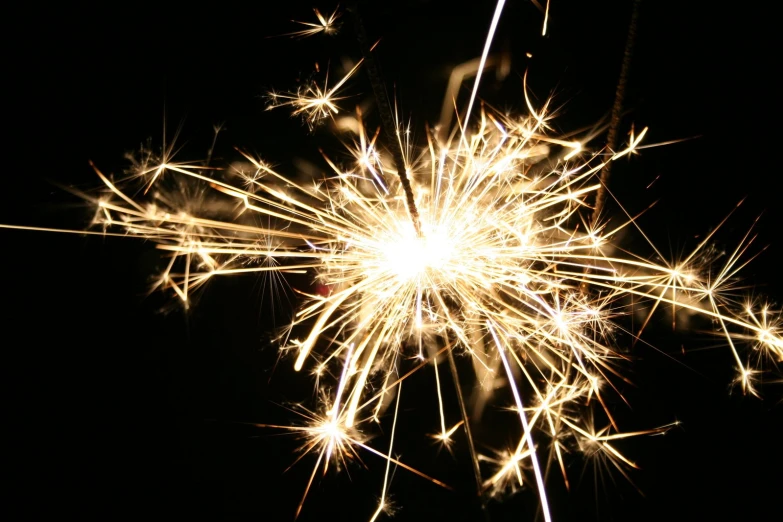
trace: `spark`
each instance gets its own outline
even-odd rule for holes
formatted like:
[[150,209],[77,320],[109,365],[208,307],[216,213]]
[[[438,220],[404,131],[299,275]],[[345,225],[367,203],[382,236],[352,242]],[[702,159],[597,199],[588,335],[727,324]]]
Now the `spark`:
[[308,82],[296,91],[292,92],[271,92],[267,94],[268,102],[267,110],[282,107],[292,107],[292,116],[300,116],[311,129],[328,118],[332,117],[340,112],[337,102],[343,98],[336,95],[341,88],[354,74],[359,68],[364,59],[360,59],[334,86],[328,88],[328,74],[322,88],[314,81]]
[[305,26],[305,29],[285,34],[282,36],[290,36],[294,38],[302,38],[316,35],[320,33],[331,35],[337,34],[339,27],[338,20],[341,16],[338,5],[329,17],[324,17],[316,7],[313,10],[319,22],[306,22],[293,20],[294,23]]

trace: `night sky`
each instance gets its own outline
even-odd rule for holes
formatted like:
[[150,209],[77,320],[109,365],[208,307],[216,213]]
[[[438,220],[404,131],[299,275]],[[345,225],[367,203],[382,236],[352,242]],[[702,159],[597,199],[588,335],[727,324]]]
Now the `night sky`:
[[[288,424],[298,420],[281,405],[313,399],[311,379],[292,371],[293,361],[279,358],[272,335],[289,320],[296,298],[292,291],[275,305],[261,281],[251,276],[216,280],[200,292],[191,310],[183,311],[171,293],[147,293],[151,278],[164,264],[154,245],[133,239],[0,230],[3,310],[0,314],[3,399],[2,509],[7,520],[33,519],[45,513],[83,518],[292,520],[315,460],[307,457],[290,470],[298,441],[282,431],[252,427],[248,423]],[[106,5],[95,10],[35,7],[8,13],[4,26],[4,174],[0,190],[0,223],[83,229],[94,211],[65,189],[92,190],[100,186],[88,160],[107,173],[122,173],[125,155],[149,140],[159,147],[165,119],[169,140],[180,126],[180,159],[204,159],[216,124],[224,127],[215,150],[215,160],[233,161],[239,146],[292,173],[302,159],[326,170],[317,148],[339,156],[341,147],[327,126],[311,131],[284,109],[266,112],[263,95],[271,89],[290,89],[312,76],[316,64],[336,77],[344,62],[361,57],[348,16],[339,34],[300,40],[270,37],[298,29],[290,20],[312,20],[311,6],[330,13],[335,5],[285,2],[271,8],[259,1],[254,7],[209,6],[180,11],[129,4]],[[685,139],[682,143],[650,149],[615,166],[609,187],[632,216],[657,202],[638,222],[664,254],[676,255],[691,249],[744,199],[714,239],[718,248],[731,249],[751,227],[757,236],[746,257],[761,254],[741,272],[748,293],[783,305],[783,285],[779,274],[783,213],[778,193],[779,159],[774,146],[780,103],[773,78],[779,65],[771,14],[737,4],[721,10],[711,2],[642,2],[622,128],[650,126],[645,144]],[[635,384],[622,389],[631,406],[617,399],[610,405],[625,431],[650,428],[678,420],[683,424],[665,435],[624,441],[620,448],[643,469],[629,472],[636,488],[618,474],[600,476],[577,456],[569,459],[570,493],[553,474],[550,491],[554,521],[776,520],[783,483],[783,386],[773,372],[764,377],[759,400],[729,386],[735,373],[729,349],[700,333],[674,333],[663,324],[650,328],[648,344],[635,346],[627,375]],[[554,123],[562,133],[587,128],[610,113],[633,2],[552,2],[548,36],[539,36],[543,15],[528,0],[509,0],[493,48],[511,56],[511,73],[502,81],[489,74],[480,95],[498,110],[523,111],[522,74],[540,102],[552,93],[561,115]],[[371,40],[382,39],[376,54],[388,88],[424,145],[424,123],[437,120],[449,72],[454,66],[480,55],[494,2],[459,10],[442,1],[403,0],[363,6],[364,22]],[[537,499],[530,488],[480,510],[463,437],[457,435],[454,456],[433,446],[426,434],[438,430],[431,374],[407,382],[396,451],[407,461],[454,487],[449,492],[400,469],[393,475],[391,498],[398,508],[393,520],[535,520]],[[363,454],[364,463],[316,480],[299,520],[367,520],[375,509],[385,462]],[[361,70],[348,86],[341,107],[372,106],[371,86]],[[504,417],[475,428],[488,440],[504,443]],[[308,289],[308,277],[290,277],[290,287]],[[628,247],[645,249],[643,242],[628,235]]]

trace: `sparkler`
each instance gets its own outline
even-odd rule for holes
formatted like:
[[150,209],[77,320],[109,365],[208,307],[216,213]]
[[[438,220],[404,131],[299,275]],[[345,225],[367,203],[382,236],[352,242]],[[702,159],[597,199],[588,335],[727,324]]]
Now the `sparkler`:
[[[745,393],[755,393],[754,380],[762,362],[783,360],[780,314],[769,307],[746,301],[733,285],[753,238],[748,235],[720,265],[711,264],[708,236],[694,251],[675,262],[660,262],[621,252],[614,243],[621,230],[637,228],[633,216],[613,227],[589,219],[591,199],[600,186],[595,177],[605,165],[637,152],[646,131],[633,136],[620,151],[590,151],[590,144],[551,135],[549,106],[538,108],[527,98],[528,116],[508,116],[483,107],[442,139],[432,132],[422,152],[416,150],[398,120],[398,135],[421,224],[416,226],[388,154],[358,110],[354,117],[355,139],[346,147],[352,159],[345,163],[323,156],[332,173],[324,179],[298,183],[248,152],[241,152],[245,161],[220,176],[204,165],[177,161],[168,148],[159,158],[145,153],[134,173],[144,189],[140,194],[94,169],[108,191],[100,199],[84,195],[95,204],[98,233],[114,233],[154,241],[170,260],[155,284],[187,303],[194,291],[218,275],[306,272],[314,275],[322,291],[305,296],[296,317],[280,338],[284,351],[293,353],[295,370],[339,376],[315,413],[307,413],[304,426],[277,426],[304,435],[303,452],[318,455],[307,489],[322,466],[355,459],[365,450],[387,461],[382,498],[373,519],[383,511],[390,467],[407,465],[392,456],[398,408],[388,451],[372,448],[358,432],[377,421],[400,395],[403,381],[413,372],[432,365],[438,380],[438,359],[452,351],[469,356],[485,401],[493,400],[493,389],[507,387],[519,422],[510,433],[520,433],[514,450],[476,457],[485,466],[482,487],[492,494],[530,481],[539,492],[545,519],[548,515],[541,467],[555,464],[567,482],[566,452],[580,451],[624,470],[635,465],[613,443],[620,438],[663,432],[667,426],[631,433],[621,433],[603,399],[616,380],[622,379],[623,351],[613,345],[613,332],[624,327],[618,317],[629,313],[629,297],[651,303],[644,327],[657,309],[683,310],[711,320],[736,364],[738,382]],[[334,88],[276,95],[276,106],[288,105],[310,124],[337,114],[337,91],[360,66],[358,62]],[[465,420],[449,419],[441,405],[439,440],[448,445]],[[211,217],[205,197],[236,209],[232,220]],[[606,426],[596,428],[589,410],[596,405],[608,419]],[[200,185],[195,198],[186,192],[193,183]]]

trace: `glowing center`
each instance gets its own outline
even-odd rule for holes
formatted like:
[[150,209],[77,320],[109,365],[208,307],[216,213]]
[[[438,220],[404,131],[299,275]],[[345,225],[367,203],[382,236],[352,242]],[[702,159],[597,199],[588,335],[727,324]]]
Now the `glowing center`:
[[429,269],[439,271],[443,270],[453,255],[453,244],[449,241],[445,234],[437,230],[426,231],[424,237],[418,237],[412,229],[407,233],[399,236],[383,244],[382,249],[383,257],[386,269],[394,274],[403,281],[409,281],[422,275]]
[[343,432],[340,425],[336,421],[330,420],[332,421],[325,422],[320,426],[318,430],[323,438],[333,442],[342,438]]

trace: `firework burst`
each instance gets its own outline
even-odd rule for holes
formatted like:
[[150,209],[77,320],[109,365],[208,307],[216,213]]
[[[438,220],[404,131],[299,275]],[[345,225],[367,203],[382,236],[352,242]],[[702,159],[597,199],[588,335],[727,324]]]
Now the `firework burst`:
[[[780,314],[765,303],[747,300],[734,283],[753,239],[749,234],[720,263],[710,248],[711,235],[675,262],[657,252],[654,258],[622,252],[617,237],[630,229],[645,237],[632,215],[619,225],[590,219],[600,171],[608,164],[637,152],[647,130],[634,134],[619,151],[592,148],[590,141],[555,136],[547,102],[537,108],[523,91],[529,114],[509,115],[484,106],[473,110],[476,87],[460,127],[430,132],[419,149],[399,119],[395,122],[397,143],[383,144],[376,129],[368,128],[359,109],[350,117],[353,134],[346,140],[347,162],[323,155],[330,174],[300,183],[244,150],[242,160],[221,171],[200,163],[177,161],[170,146],[158,157],[145,150],[136,160],[129,180],[115,181],[94,168],[107,190],[99,197],[83,196],[95,203],[98,232],[153,240],[169,260],[154,286],[171,291],[186,305],[194,291],[219,275],[308,273],[317,281],[317,291],[304,293],[294,319],[278,337],[295,370],[317,374],[321,398],[313,411],[304,409],[302,426],[257,425],[290,431],[302,436],[302,457],[317,455],[304,496],[321,469],[343,468],[366,452],[386,460],[381,499],[372,520],[385,510],[390,467],[399,466],[443,487],[448,481],[426,476],[392,455],[403,380],[425,367],[434,367],[440,431],[433,437],[448,447],[456,430],[469,428],[470,419],[447,418],[439,374],[442,361],[460,355],[470,359],[479,396],[477,413],[497,399],[495,390],[504,389],[517,420],[510,431],[518,440],[508,448],[473,454],[481,490],[493,495],[531,483],[538,493],[545,518],[549,519],[543,469],[554,464],[568,484],[567,455],[576,451],[625,473],[636,464],[620,452],[615,440],[664,432],[669,426],[622,433],[604,399],[624,377],[627,352],[616,344],[634,307],[647,309],[642,326],[628,334],[638,338],[653,315],[663,309],[701,315],[710,321],[735,362],[737,384],[751,395],[763,363],[783,361]],[[311,127],[338,114],[338,91],[361,66],[361,60],[333,87],[308,86],[301,91],[270,95],[270,107],[288,107]],[[364,435],[394,403],[390,447],[378,451]],[[316,10],[319,21],[294,36],[333,32],[338,11],[326,19]],[[412,185],[413,207],[398,174],[401,166]],[[389,149],[403,150],[404,165],[396,166]],[[606,417],[606,423],[596,427],[596,416]]]
[[[130,197],[96,169],[109,190],[97,203],[96,225],[153,241],[171,257],[156,286],[170,289],[185,303],[195,288],[220,275],[307,272],[314,276],[321,291],[305,296],[294,320],[280,337],[283,351],[292,352],[294,369],[339,375],[323,415],[311,415],[307,427],[291,429],[305,434],[304,452],[318,452],[317,468],[336,458],[344,461],[365,445],[352,431],[380,417],[396,392],[406,365],[428,360],[436,366],[440,347],[471,357],[478,385],[486,391],[505,386],[511,390],[522,433],[515,450],[481,461],[499,466],[481,485],[497,493],[513,480],[522,483],[522,464],[530,466],[543,504],[547,503],[540,461],[554,460],[567,480],[564,453],[577,450],[619,468],[635,466],[611,444],[616,439],[661,432],[665,427],[634,433],[619,432],[603,402],[627,359],[613,341],[631,297],[650,302],[650,314],[663,307],[701,314],[713,320],[735,360],[742,390],[752,393],[757,360],[783,357],[778,317],[767,308],[733,307],[739,299],[731,284],[748,244],[746,240],[717,268],[704,261],[709,238],[678,262],[661,264],[635,256],[618,256],[611,242],[621,229],[635,226],[633,218],[614,228],[588,223],[582,215],[599,185],[595,177],[605,164],[633,153],[644,132],[615,154],[582,151],[584,145],[548,136],[546,112],[510,117],[482,110],[472,127],[442,144],[431,137],[424,157],[406,158],[422,229],[417,233],[394,169],[357,118],[358,138],[347,147],[354,160],[343,166],[325,157],[333,175],[301,185],[248,154],[243,155],[252,168],[232,173],[243,181],[233,185],[194,165],[166,159],[150,166],[148,157],[135,174],[149,187],[171,175],[201,183],[238,208],[235,221],[220,221],[198,216],[202,202],[190,213],[169,193],[149,190],[147,200]],[[440,440],[446,445],[461,422],[447,422],[442,407]],[[593,428],[589,405],[597,403],[609,420],[608,426]],[[249,215],[261,215],[269,227],[250,225]]]

